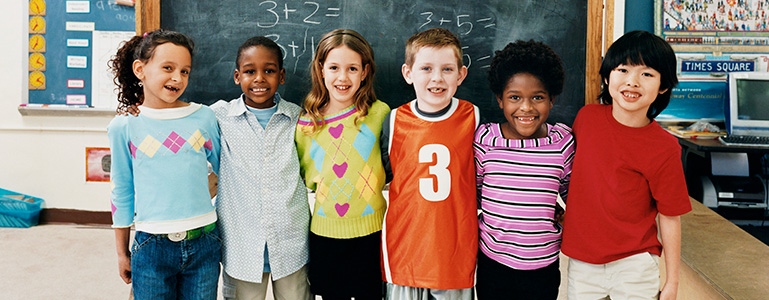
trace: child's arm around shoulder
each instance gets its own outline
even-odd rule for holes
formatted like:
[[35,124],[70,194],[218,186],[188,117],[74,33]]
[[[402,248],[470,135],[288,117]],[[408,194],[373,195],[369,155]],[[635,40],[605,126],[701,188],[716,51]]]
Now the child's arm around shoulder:
[[476,187],[478,206],[480,209],[481,187],[483,183],[485,172],[485,156],[489,149],[485,140],[486,137],[492,135],[491,128],[495,124],[489,123],[479,125],[474,135],[473,147],[476,176]]
[[229,110],[230,105],[229,101],[223,100],[218,100],[218,101],[211,105],[210,106],[210,107],[214,112],[216,116],[217,120],[218,120],[226,115]]
[[398,109],[389,110],[389,106],[387,106],[388,112],[384,114],[382,122],[380,137],[380,150],[382,163],[386,176],[385,182],[388,183],[393,179],[391,163],[389,156],[389,150],[390,138],[391,134],[390,121],[394,113]]
[[572,129],[568,125],[561,123],[557,123],[553,126],[553,130],[560,136],[561,140],[560,142],[563,159],[563,169],[562,180],[565,179],[567,180],[567,188],[568,186],[568,180],[570,176],[572,170],[572,166],[576,149],[576,141]]
[[376,100],[371,106],[369,110],[368,115],[372,115],[375,116],[380,119],[385,119],[390,113],[391,109],[388,104],[380,100]]
[[221,141],[220,138],[220,129],[216,115],[212,108],[201,104],[200,110],[202,110],[205,116],[207,122],[205,130],[208,132],[209,141],[207,141],[205,147],[207,150],[207,160],[211,165],[214,173],[219,174]]
[[[562,137],[561,143],[562,147],[561,146],[563,160],[562,164],[563,170],[560,177],[559,188],[559,194],[564,204],[567,202],[570,183],[570,178],[572,170],[573,161],[575,156],[576,144],[572,129],[568,126],[562,123],[556,123],[554,126],[554,130],[558,132]],[[563,226],[565,210],[560,203],[556,203],[556,208],[555,219]]]
[[483,169],[479,170],[479,164],[481,164],[485,155],[489,148],[488,145],[489,143],[488,138],[492,137],[491,127],[495,125],[492,123],[485,123],[478,126],[474,134],[473,147],[476,164],[476,168],[477,174],[482,174],[482,170]]
[[302,108],[298,105],[292,102],[291,102],[284,99],[277,105],[281,105],[281,103],[294,123],[298,122],[298,118],[302,115]]

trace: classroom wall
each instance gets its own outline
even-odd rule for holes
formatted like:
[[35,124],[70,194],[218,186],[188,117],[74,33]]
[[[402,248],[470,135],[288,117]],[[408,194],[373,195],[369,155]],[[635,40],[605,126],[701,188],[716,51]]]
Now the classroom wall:
[[[644,31],[654,32],[654,0],[636,0],[632,1],[622,1],[624,4],[624,32],[627,32],[635,30],[646,30]],[[622,20],[614,20],[618,23],[623,23]]]
[[[0,75],[0,89],[4,97],[0,98],[0,172],[0,188],[40,197],[46,200],[44,208],[70,209],[93,211],[109,211],[109,183],[85,182],[85,147],[107,147],[108,143],[105,129],[112,117],[40,116],[22,116],[18,111],[18,107],[26,97],[26,62],[28,53],[25,49],[27,34],[27,1],[5,1],[0,12],[0,27],[6,32],[0,38]],[[625,31],[636,29],[626,11],[635,11],[631,2],[616,0],[615,5],[617,23],[623,24],[622,16],[626,17],[624,26],[615,29],[615,35],[619,36]],[[644,0],[644,5],[651,6],[654,0]],[[648,15],[646,20],[651,20],[654,16]]]
[[34,116],[21,116],[17,108],[27,94],[26,83],[26,63],[28,54],[25,50],[28,23],[27,11],[28,1],[4,1],[0,13],[0,26],[4,32],[0,37],[0,90],[2,94],[0,98],[0,188],[41,197],[46,201],[43,208],[57,208],[93,211],[109,211],[109,183],[85,182],[85,147],[109,147],[105,129],[112,117]]

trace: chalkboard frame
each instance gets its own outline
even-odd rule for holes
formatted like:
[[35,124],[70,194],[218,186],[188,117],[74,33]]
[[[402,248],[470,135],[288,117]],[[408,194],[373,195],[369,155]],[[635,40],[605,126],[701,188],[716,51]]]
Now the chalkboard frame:
[[[613,34],[613,18],[614,0],[596,0],[587,0],[587,22],[586,49],[585,86],[585,104],[599,103],[599,98],[601,82],[599,71],[603,54],[611,43],[611,37]],[[136,32],[139,34],[157,29],[161,27],[160,20],[160,0],[136,0]],[[604,25],[607,30],[604,34],[603,30]]]

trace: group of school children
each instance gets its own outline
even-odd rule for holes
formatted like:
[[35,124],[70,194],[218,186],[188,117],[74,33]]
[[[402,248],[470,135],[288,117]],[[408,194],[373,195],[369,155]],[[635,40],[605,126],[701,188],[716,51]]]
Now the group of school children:
[[[680,246],[680,216],[691,209],[685,186],[678,143],[653,120],[666,107],[677,81],[674,51],[663,39],[642,31],[629,32],[611,45],[601,65],[602,103],[584,106],[572,126],[545,123],[556,97],[562,93],[565,74],[559,56],[544,43],[519,40],[496,52],[489,69],[489,83],[505,122],[481,124],[477,106],[453,96],[467,75],[458,38],[448,30],[435,28],[414,34],[407,42],[402,76],[414,89],[417,98],[392,110],[374,96],[375,55],[369,43],[354,30],[338,29],[325,34],[318,43],[311,66],[312,88],[300,107],[280,97],[276,90],[286,81],[280,47],[266,37],[250,38],[238,48],[233,79],[243,92],[240,97],[206,106],[179,100],[188,83],[195,43],[181,33],[159,29],[126,41],[111,63],[119,89],[119,114],[107,127],[112,155],[112,209],[120,277],[132,286],[134,299],[216,299],[221,263],[225,299],[264,299],[270,281],[275,299],[359,299],[429,300],[514,299],[557,299],[560,282],[559,252],[569,257],[567,299],[676,299]],[[664,253],[667,277],[660,289],[659,256]],[[218,187],[208,193],[209,169],[218,176]],[[315,191],[311,215],[306,189]],[[556,199],[568,200],[565,211]],[[388,198],[382,194],[389,182]],[[130,245],[132,224],[136,232]]]

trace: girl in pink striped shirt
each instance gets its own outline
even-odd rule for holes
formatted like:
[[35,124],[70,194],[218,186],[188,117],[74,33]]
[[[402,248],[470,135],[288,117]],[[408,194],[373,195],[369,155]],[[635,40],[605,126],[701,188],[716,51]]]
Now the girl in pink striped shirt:
[[570,127],[560,123],[553,125],[545,123],[556,97],[563,89],[564,73],[560,58],[551,48],[540,42],[519,40],[496,52],[489,71],[490,86],[504,115],[506,122],[481,125],[476,132],[474,142],[477,182],[481,212],[479,219],[480,233],[476,290],[479,299],[556,299],[560,282],[559,262],[561,227],[558,220],[562,211],[556,201],[558,196],[566,199],[575,146]]

